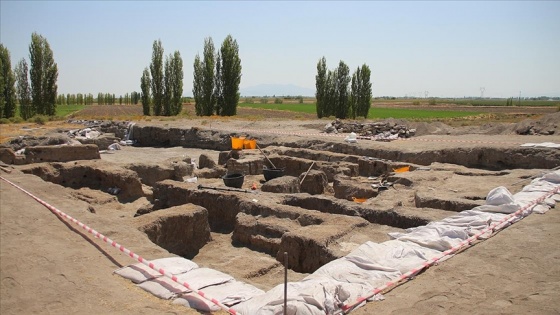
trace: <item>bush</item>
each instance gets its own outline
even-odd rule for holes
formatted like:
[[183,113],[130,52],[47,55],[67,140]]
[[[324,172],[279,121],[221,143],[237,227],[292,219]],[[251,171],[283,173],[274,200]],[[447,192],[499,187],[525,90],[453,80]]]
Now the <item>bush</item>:
[[267,104],[268,103],[268,99],[266,98],[261,98],[260,101],[261,104]]
[[413,101],[413,105],[420,105],[420,102],[418,101]]
[[254,102],[253,98],[251,98],[247,97],[246,99],[245,97],[245,103],[249,104],[253,104]]
[[432,98],[432,99],[429,100],[429,105],[436,105],[436,100]]
[[20,123],[24,122],[24,119],[22,117],[18,116],[14,116],[14,117],[9,118],[9,121],[12,123]]
[[48,120],[49,122],[49,117],[44,115],[36,115],[31,118],[30,117],[30,121],[40,125],[44,125]]
[[6,118],[0,118],[0,124],[9,124],[10,122],[10,120]]
[[300,96],[298,97],[298,101],[301,105],[302,104],[304,100],[303,97],[304,96]]
[[277,104],[282,104],[283,102],[284,101],[280,98],[275,98],[275,99],[274,103]]

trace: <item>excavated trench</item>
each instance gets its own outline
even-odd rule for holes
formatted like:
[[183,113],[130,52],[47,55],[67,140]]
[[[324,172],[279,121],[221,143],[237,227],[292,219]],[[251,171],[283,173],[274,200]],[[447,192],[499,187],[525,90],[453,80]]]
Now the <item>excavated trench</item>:
[[[524,148],[500,149],[487,147],[461,148],[415,152],[369,148],[344,143],[315,140],[284,142],[265,136],[259,143],[273,164],[285,170],[284,176],[265,182],[262,175],[264,166],[270,167],[269,162],[258,150],[231,151],[230,133],[211,130],[149,127],[134,127],[133,137],[141,147],[180,147],[206,150],[207,154],[198,158],[199,165],[208,167],[193,169],[192,159],[178,156],[164,162],[122,164],[96,160],[60,163],[38,163],[22,166],[22,171],[60,185],[76,189],[83,187],[112,193],[122,204],[145,198],[145,202],[136,211],[137,228],[146,233],[151,241],[171,252],[189,258],[196,258],[212,239],[226,240],[231,248],[244,248],[282,263],[284,251],[288,253],[289,268],[295,272],[310,273],[327,263],[346,254],[361,243],[367,241],[382,242],[388,239],[387,232],[423,225],[484,203],[487,192],[498,186],[505,185],[513,191],[522,187],[513,184],[535,174],[535,169],[547,169],[559,166],[560,157],[558,151]],[[245,180],[242,189],[228,191],[219,176],[233,172],[245,173]],[[258,282],[258,278],[276,268],[274,264],[236,275]],[[184,180],[195,176],[198,182],[192,183]],[[219,157],[215,163],[208,155]],[[408,168],[402,172],[394,171],[402,168]],[[255,183],[258,189],[250,190]]]

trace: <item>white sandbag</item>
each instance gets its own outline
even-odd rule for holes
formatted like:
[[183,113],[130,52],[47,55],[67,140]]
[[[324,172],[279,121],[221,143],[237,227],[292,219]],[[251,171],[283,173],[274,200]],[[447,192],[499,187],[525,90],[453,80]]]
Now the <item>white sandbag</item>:
[[546,213],[549,209],[550,211],[550,207],[547,206],[542,204],[539,204],[534,207],[532,211],[535,213],[542,214]]
[[501,186],[491,190],[488,194],[486,200],[486,204],[489,205],[500,205],[512,203],[514,200],[512,195],[507,188]]
[[[298,282],[292,282],[288,283],[287,314],[298,315],[322,315],[332,313],[338,302],[350,302],[350,298],[357,298],[360,292],[366,292],[368,288],[363,288],[361,285],[352,283],[342,283],[317,275]],[[248,301],[239,304],[233,307],[237,311],[241,314],[247,314],[282,315],[283,309],[284,285],[280,284],[275,287],[264,294],[255,297]],[[362,288],[351,294],[345,288]]]
[[519,145],[522,147],[538,147],[555,148],[560,148],[560,144],[551,142],[543,142],[541,143],[526,143]]
[[134,264],[115,270],[114,273],[119,275],[127,279],[132,281],[134,283],[141,283],[147,280],[153,279],[162,276],[160,273],[142,264]]
[[[113,272],[136,283],[140,283],[147,280],[162,276],[159,272],[150,268],[142,263],[138,263],[118,269]],[[187,259],[180,257],[169,257],[167,258],[157,259],[151,261],[157,269],[162,269],[171,274],[176,275],[198,268],[197,264]]]
[[177,296],[185,292],[189,291],[188,289],[166,277],[160,277],[155,279],[145,281],[137,285],[137,286],[159,298],[168,300]]
[[340,282],[346,282],[356,284],[363,284],[370,287],[372,289],[400,276],[401,272],[393,268],[384,268],[374,262],[371,262],[366,259],[360,259],[360,257],[353,256],[349,259],[344,257],[331,261],[315,271],[312,275],[318,275]]
[[429,225],[427,226],[423,226],[416,228],[411,233],[389,233],[390,236],[401,241],[407,241],[415,243],[421,246],[433,249],[440,251],[444,251],[457,245],[462,241],[468,238],[469,236],[467,229],[441,225]]
[[235,280],[233,277],[224,273],[213,269],[207,268],[198,268],[187,272],[177,275],[177,280],[181,283],[186,282],[192,289],[199,290],[208,286],[221,284]]
[[560,184],[560,170],[556,170],[556,171],[545,174],[542,178],[542,180],[545,180],[552,183],[559,184]]
[[[241,314],[276,314],[273,308],[271,309],[268,305],[274,306],[281,302],[283,303],[284,291],[284,284],[280,284],[263,294],[258,295],[247,301],[237,304],[232,308]],[[297,295],[302,286],[301,282],[287,282],[288,291],[288,304],[290,305],[288,308],[289,314],[296,314],[297,310],[294,310],[292,305],[297,301],[302,301],[302,298]],[[324,314],[317,310],[317,315]],[[300,314],[309,314],[304,311]]]
[[484,205],[478,206],[470,210],[475,211],[477,211],[495,213],[499,213],[508,214],[513,213],[519,210],[520,206],[516,204],[507,204],[503,205]]
[[108,146],[108,150],[112,150],[110,151],[117,150],[121,150],[121,146],[117,143],[114,143]]
[[[223,284],[205,287],[203,290],[204,294],[214,299],[227,306],[231,306],[248,300],[255,296],[264,294],[264,291],[244,282],[232,281]],[[194,292],[182,294],[173,301],[173,304],[179,304],[202,311],[216,311],[220,308],[213,303],[202,298]]]
[[551,191],[557,187],[559,185],[549,181],[543,180],[540,178],[534,180],[528,185],[523,187],[522,191],[527,192],[547,192]]
[[199,268],[199,266],[194,262],[185,258],[181,257],[167,257],[169,258],[164,258],[152,260],[151,263],[153,263],[156,268],[160,268],[174,275],[178,275]]
[[186,293],[181,295],[173,300],[172,304],[181,305],[204,312],[215,312],[220,310],[222,308],[194,293]]
[[379,244],[369,241],[363,244],[344,257],[346,259],[358,265],[366,263],[368,268],[389,271],[396,271],[405,273],[412,269],[417,267],[424,262],[440,254],[440,252],[436,250],[420,246],[414,243],[407,242],[403,242],[396,240],[391,240]]
[[[466,210],[437,222],[443,224],[451,226],[459,227],[463,227],[468,229],[471,235],[474,234],[475,231],[484,229],[491,225],[492,223],[501,221],[502,219],[506,217],[506,214],[500,212],[492,211],[479,211],[474,209],[472,210]],[[489,208],[498,207],[493,209],[500,209],[504,206],[480,206]],[[517,210],[517,207],[513,208]],[[429,224],[435,224],[434,222]]]

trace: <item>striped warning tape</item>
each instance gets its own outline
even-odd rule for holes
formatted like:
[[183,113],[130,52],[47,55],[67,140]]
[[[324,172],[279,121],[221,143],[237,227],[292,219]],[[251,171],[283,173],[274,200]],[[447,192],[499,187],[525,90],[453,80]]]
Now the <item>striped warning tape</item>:
[[80,227],[97,238],[117,249],[124,254],[143,264],[165,276],[195,293],[205,299],[220,307],[231,314],[238,314],[235,310],[231,309],[214,298],[209,297],[202,291],[193,288],[186,282],[179,282],[177,277],[161,268],[157,268],[154,264],[143,258],[120,244],[79,221],[63,212],[32,194],[23,188],[0,175],[0,178],[23,192],[44,206],[56,215],[79,226]]
[[368,299],[398,284],[402,281],[411,278],[422,270],[430,267],[446,257],[456,252],[469,246],[483,235],[489,232],[494,232],[496,228],[500,227],[498,230],[503,229],[500,226],[504,225],[509,221],[521,215],[526,211],[553,195],[560,192],[560,187],[556,187],[555,189],[544,194],[543,195],[519,210],[505,217],[501,220],[490,225],[476,234],[464,240],[457,245],[443,252],[439,255],[429,260],[424,262],[419,266],[405,273],[399,277],[386,283],[380,287],[376,288],[366,295],[358,298],[355,302],[343,305],[338,314],[343,313],[347,313]]

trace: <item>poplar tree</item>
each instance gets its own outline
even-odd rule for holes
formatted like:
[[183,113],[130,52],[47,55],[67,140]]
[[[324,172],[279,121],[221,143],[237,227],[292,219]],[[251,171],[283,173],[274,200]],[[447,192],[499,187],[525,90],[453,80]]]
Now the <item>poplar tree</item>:
[[15,78],[11,66],[10,54],[8,49],[1,44],[0,45],[0,113],[0,117],[5,118],[10,118],[15,116],[16,108]]
[[319,60],[317,65],[316,86],[316,109],[318,118],[322,118],[326,114],[326,110],[325,106],[327,90],[327,73],[326,60],[324,56]]
[[216,67],[216,79],[220,81],[220,85],[218,89],[216,89],[220,94],[217,95],[217,111],[219,115],[226,116],[231,116],[236,115],[237,106],[239,101],[239,87],[241,79],[241,61],[239,57],[239,51],[237,41],[233,39],[231,35],[228,35],[222,44],[218,58],[218,63],[221,65]]
[[58,75],[58,69],[53,57],[53,53],[47,40],[42,36],[34,32],[31,37],[31,43],[29,47],[30,57],[30,73],[32,97],[33,106],[38,114],[53,116],[56,112],[57,81]]
[[[193,73],[193,96],[195,103],[195,112],[197,116],[205,116],[205,113],[203,105],[203,95],[202,91],[203,85],[203,70],[202,63],[198,54],[197,54],[194,61],[193,68],[194,68]],[[211,114],[206,114],[206,116],[211,115]]]
[[357,108],[356,116],[367,118],[371,106],[372,92],[372,84],[370,80],[371,76],[371,71],[367,65],[363,64],[360,70],[357,75],[359,79],[359,91],[360,92],[356,93],[358,98],[357,103],[356,110]]
[[182,109],[183,78],[183,63],[182,58],[179,51],[175,51],[173,55],[169,58],[171,59],[170,64],[172,70],[170,74],[171,76],[171,86],[172,88],[170,92],[171,108],[171,115],[177,115],[181,113]]
[[197,111],[197,115],[204,116],[209,116],[213,114],[216,106],[215,83],[215,48],[211,37],[205,39],[204,46],[204,58],[201,62],[198,53],[195,58],[194,71],[195,80],[193,82],[193,93],[195,100],[195,110]]
[[150,65],[151,79],[151,88],[153,100],[153,112],[155,116],[160,116],[162,113],[162,108],[164,88],[163,58],[163,53],[164,51],[162,46],[161,39],[153,42],[153,48],[152,61]]
[[344,119],[348,117],[349,111],[349,84],[351,80],[349,73],[349,67],[341,60],[337,69],[336,84],[337,93],[336,98],[335,111],[335,115],[337,118]]
[[17,83],[16,87],[17,95],[19,102],[19,112],[21,117],[25,120],[29,119],[33,116],[35,111],[32,106],[31,99],[31,90],[29,85],[28,74],[29,71],[27,62],[23,57],[17,64],[15,69],[16,83]]
[[141,78],[141,101],[143,109],[143,114],[147,116],[151,115],[150,114],[150,90],[151,82],[149,69],[146,67],[143,72],[143,74]]
[[172,70],[170,56],[166,56],[164,67],[164,86],[163,90],[162,113],[163,116],[171,116],[171,105],[172,83],[172,75],[171,77]]

